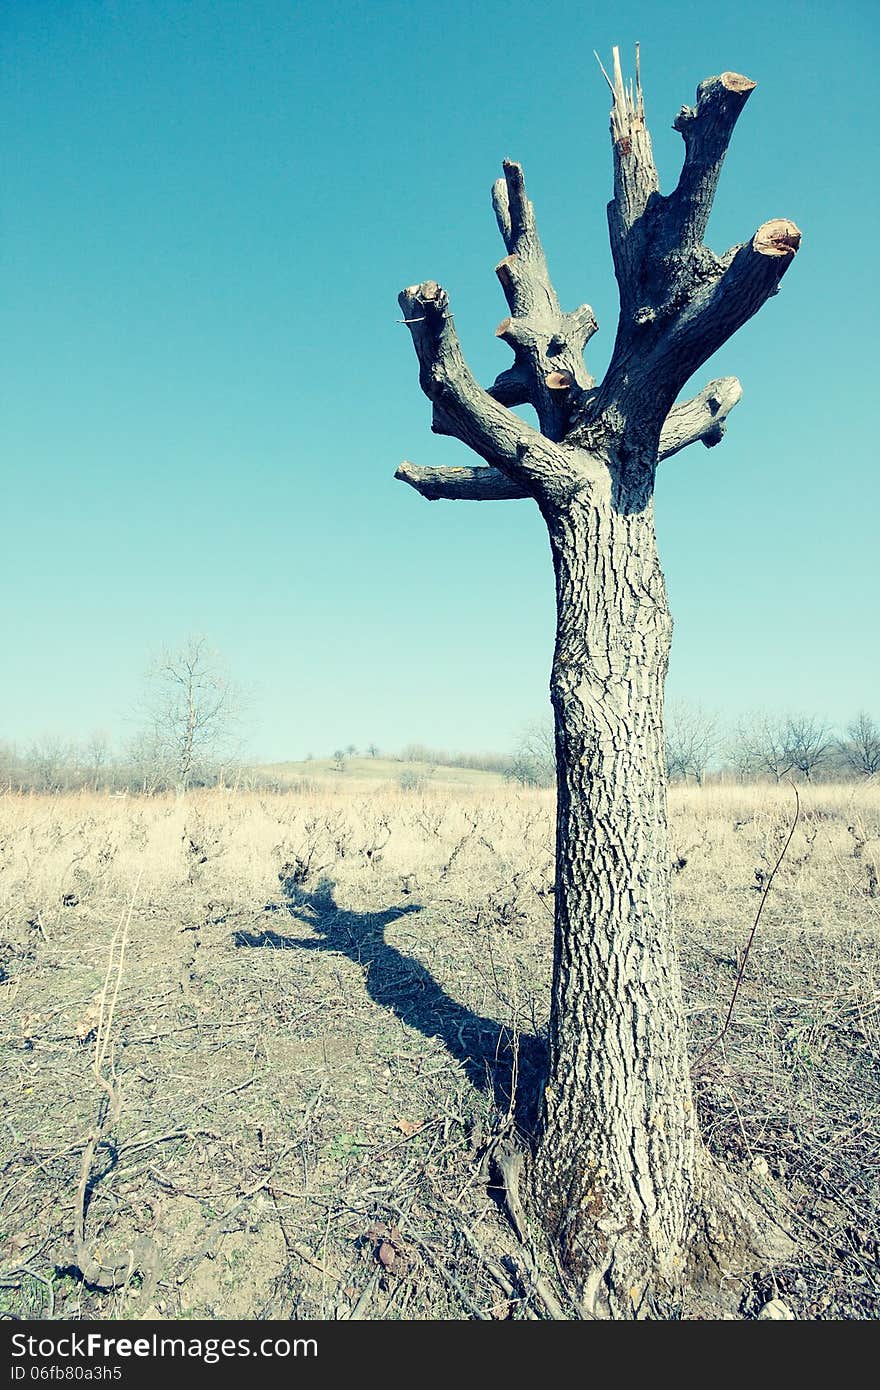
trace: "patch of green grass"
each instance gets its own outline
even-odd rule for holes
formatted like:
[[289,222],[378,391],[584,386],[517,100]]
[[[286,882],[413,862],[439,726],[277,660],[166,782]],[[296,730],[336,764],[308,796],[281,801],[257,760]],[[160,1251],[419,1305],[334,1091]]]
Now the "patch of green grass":
[[359,1149],[370,1147],[370,1143],[360,1134],[356,1135],[348,1132],[343,1132],[338,1135],[324,1148],[323,1152],[325,1157],[334,1161],[346,1163],[356,1156]]

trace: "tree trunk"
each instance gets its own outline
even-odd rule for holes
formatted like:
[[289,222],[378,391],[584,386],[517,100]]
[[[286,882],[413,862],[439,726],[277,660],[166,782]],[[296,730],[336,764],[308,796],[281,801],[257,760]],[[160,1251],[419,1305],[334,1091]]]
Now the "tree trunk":
[[690,1086],[680,982],[673,935],[668,871],[663,696],[672,626],[657,556],[650,489],[623,496],[616,483],[604,497],[593,496],[547,517],[556,577],[558,627],[551,686],[555,715],[558,770],[556,928],[549,1067],[531,1189],[549,1233],[587,1302],[607,1300],[632,1312],[649,1289],[680,1282],[693,1188],[697,1140]]
[[651,469],[628,470],[609,462],[610,485],[557,510],[544,506],[556,575],[557,635],[551,680],[558,768],[555,939],[548,1070],[530,1179],[532,1205],[587,1316],[629,1318],[675,1312],[684,1283],[707,1280],[717,1289],[723,1277],[788,1253],[788,1246],[757,1199],[716,1166],[699,1138],[692,1093],[680,975],[674,931],[668,851],[663,697],[673,626],[656,549]]

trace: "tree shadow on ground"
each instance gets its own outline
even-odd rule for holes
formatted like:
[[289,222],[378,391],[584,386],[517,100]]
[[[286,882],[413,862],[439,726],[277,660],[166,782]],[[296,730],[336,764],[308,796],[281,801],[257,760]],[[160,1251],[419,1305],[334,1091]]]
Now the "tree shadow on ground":
[[255,933],[237,931],[234,935],[235,946],[326,951],[345,956],[363,968],[367,992],[376,1004],[394,1013],[403,1023],[430,1038],[438,1039],[461,1064],[474,1087],[491,1093],[499,1110],[508,1112],[515,1080],[514,1118],[518,1127],[527,1134],[534,1130],[536,1105],[546,1068],[546,1043],[534,1034],[520,1034],[515,1057],[512,1031],[493,1019],[476,1014],[451,997],[420,962],[386,942],[385,929],[399,918],[423,910],[421,904],[405,904],[374,912],[358,912],[341,909],[335,901],[333,882],[322,879],[313,893],[288,880],[283,884],[288,913],[316,933],[311,937],[287,936],[271,930]]

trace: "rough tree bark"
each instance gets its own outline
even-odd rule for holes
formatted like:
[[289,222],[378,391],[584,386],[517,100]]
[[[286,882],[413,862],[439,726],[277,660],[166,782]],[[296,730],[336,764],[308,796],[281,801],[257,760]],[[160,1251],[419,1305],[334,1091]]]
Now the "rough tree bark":
[[[549,1062],[536,1145],[527,1167],[531,1208],[556,1248],[585,1316],[642,1317],[670,1307],[697,1260],[725,1270],[761,1241],[760,1223],[748,1202],[713,1166],[698,1137],[692,1098],[679,974],[672,928],[667,843],[663,697],[672,627],[654,533],[653,494],[657,463],[697,440],[710,448],[719,442],[742,389],[734,378],[713,381],[691,400],[674,404],[689,377],[776,291],[801,242],[797,226],[782,218],[764,223],[749,240],[718,257],[702,242],[732,128],[755,84],[731,71],[706,80],[674,120],[686,149],[675,191],[661,195],[647,128],[637,58],[635,84],[625,85],[615,48],[611,121],[615,187],[607,218],[621,308],[611,364],[598,386],[584,366],[583,349],[598,325],[588,305],[563,313],[553,287],[520,166],[506,160],[492,199],[507,254],[496,269],[510,311],[496,332],[514,351],[514,364],[483,391],[464,362],[444,289],[430,281],[405,289],[398,298],[418,356],[422,388],[433,404],[433,430],[465,442],[488,467],[423,469],[405,462],[395,475],[429,499],[535,499],[547,524],[556,579],[557,631],[551,685],[556,731],[558,782],[555,948]],[[509,406],[533,405],[539,428],[528,426]]]

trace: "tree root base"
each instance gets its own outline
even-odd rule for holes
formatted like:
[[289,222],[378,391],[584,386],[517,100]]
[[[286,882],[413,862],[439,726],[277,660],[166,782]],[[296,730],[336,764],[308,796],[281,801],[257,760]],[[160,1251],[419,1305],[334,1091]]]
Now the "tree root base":
[[708,1299],[727,1311],[726,1316],[735,1316],[740,1302],[742,1280],[771,1265],[781,1265],[791,1260],[797,1249],[796,1242],[783,1223],[783,1207],[769,1179],[744,1178],[730,1174],[705,1154],[701,1190],[694,1204],[694,1215],[688,1249],[687,1284],[702,1301]]
[[[784,1225],[782,1207],[769,1180],[745,1179],[727,1172],[704,1153],[698,1186],[691,1204],[691,1217],[682,1250],[662,1260],[649,1247],[643,1232],[628,1229],[612,1235],[599,1229],[580,1241],[576,1258],[570,1244],[565,1248],[547,1234],[545,1215],[524,1181],[526,1157],[508,1136],[496,1150],[495,1161],[503,1183],[510,1221],[523,1249],[535,1301],[551,1319],[625,1320],[738,1319],[745,1281],[756,1272],[792,1260],[797,1244]],[[559,1278],[541,1272],[553,1269]]]

